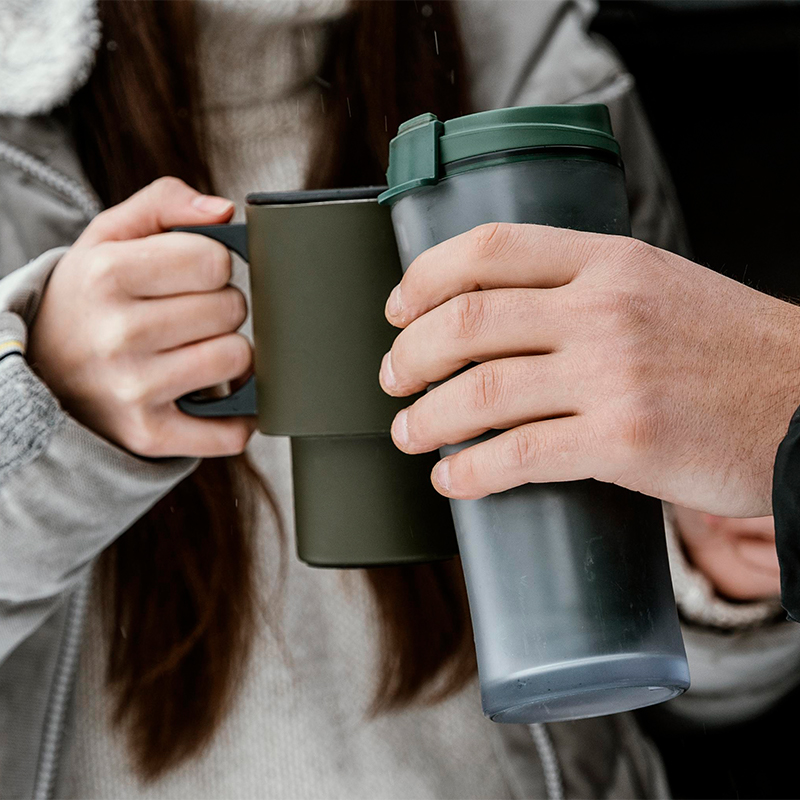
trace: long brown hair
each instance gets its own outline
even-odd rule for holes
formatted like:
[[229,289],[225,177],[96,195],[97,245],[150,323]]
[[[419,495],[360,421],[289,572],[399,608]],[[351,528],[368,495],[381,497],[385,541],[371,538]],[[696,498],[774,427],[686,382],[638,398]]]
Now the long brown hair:
[[[109,637],[108,682],[116,697],[116,722],[127,729],[135,763],[143,778],[154,779],[207,745],[228,708],[242,677],[250,642],[260,621],[254,571],[253,521],[257,496],[264,495],[281,525],[267,487],[244,456],[207,460],[116,541],[103,556],[100,575]],[[133,3],[100,2],[103,37],[95,68],[86,86],[73,97],[68,110],[78,150],[88,177],[106,204],[115,204],[161,175],[176,175],[205,193],[212,191],[197,100],[198,85],[192,3],[143,0]],[[382,183],[390,138],[400,122],[426,110],[448,119],[468,111],[466,83],[454,10],[449,2],[357,1],[331,32],[326,68],[319,78],[325,94],[324,132],[311,163],[309,189]],[[380,688],[372,710],[384,710],[417,701],[436,702],[461,688],[475,672],[468,611],[460,566],[454,562],[365,570],[380,625]]]

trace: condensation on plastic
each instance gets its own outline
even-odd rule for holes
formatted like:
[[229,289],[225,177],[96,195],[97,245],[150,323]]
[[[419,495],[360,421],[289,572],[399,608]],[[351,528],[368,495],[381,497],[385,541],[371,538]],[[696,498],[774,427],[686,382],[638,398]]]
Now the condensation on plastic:
[[[484,713],[498,722],[533,723],[588,717],[625,711],[670,699],[689,687],[689,675],[669,574],[660,501],[594,480],[567,483],[528,485],[478,500],[451,500],[474,626]],[[457,174],[434,185],[405,194],[393,204],[392,217],[404,271],[418,254],[438,243],[486,222],[536,223],[611,234],[630,234],[623,170],[613,164],[586,159],[554,158],[502,164]],[[454,453],[474,442],[441,449],[442,456]]]

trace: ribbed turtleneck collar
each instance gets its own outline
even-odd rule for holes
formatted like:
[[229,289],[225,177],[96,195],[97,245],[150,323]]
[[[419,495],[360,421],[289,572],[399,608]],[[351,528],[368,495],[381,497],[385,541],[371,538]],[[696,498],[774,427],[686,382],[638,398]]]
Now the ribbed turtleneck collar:
[[243,197],[252,190],[295,190],[304,186],[310,154],[324,120],[324,108],[318,83],[314,79],[323,64],[330,26],[346,12],[348,0],[197,0],[198,46],[202,99],[212,176],[218,192],[233,199],[239,207],[237,218],[241,218]]
[[198,26],[198,44],[204,105],[211,110],[247,106],[283,99],[307,86],[319,69],[324,49],[324,38],[327,24],[341,17],[348,5],[347,0],[195,0]]

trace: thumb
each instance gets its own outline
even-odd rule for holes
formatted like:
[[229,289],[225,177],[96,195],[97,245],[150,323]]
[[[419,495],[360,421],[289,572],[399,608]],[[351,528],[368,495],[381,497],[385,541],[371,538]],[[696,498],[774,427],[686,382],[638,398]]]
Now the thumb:
[[230,219],[234,208],[234,202],[216,196],[204,195],[189,186],[181,180],[173,177],[164,177],[156,180],[121,203],[102,212],[89,225],[79,239],[79,243],[91,246],[104,241],[125,240],[143,237],[163,232],[177,226],[223,223]]

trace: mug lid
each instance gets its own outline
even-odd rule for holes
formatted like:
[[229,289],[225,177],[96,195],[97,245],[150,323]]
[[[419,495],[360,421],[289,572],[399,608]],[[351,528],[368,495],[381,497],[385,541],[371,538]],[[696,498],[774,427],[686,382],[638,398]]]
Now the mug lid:
[[364,200],[374,200],[385,190],[387,186],[366,186],[363,187],[304,190],[267,192],[257,192],[249,193],[246,197],[246,204],[251,205],[297,205]]
[[443,122],[431,113],[422,114],[401,124],[390,144],[390,156],[387,176],[389,188],[379,196],[379,203],[386,203],[408,190],[437,183],[444,176],[447,168],[470,159],[477,159],[493,154],[548,148],[580,148],[604,151],[618,158],[621,150],[614,137],[607,107],[602,104],[584,104],[519,107],[499,109],[471,114]]

